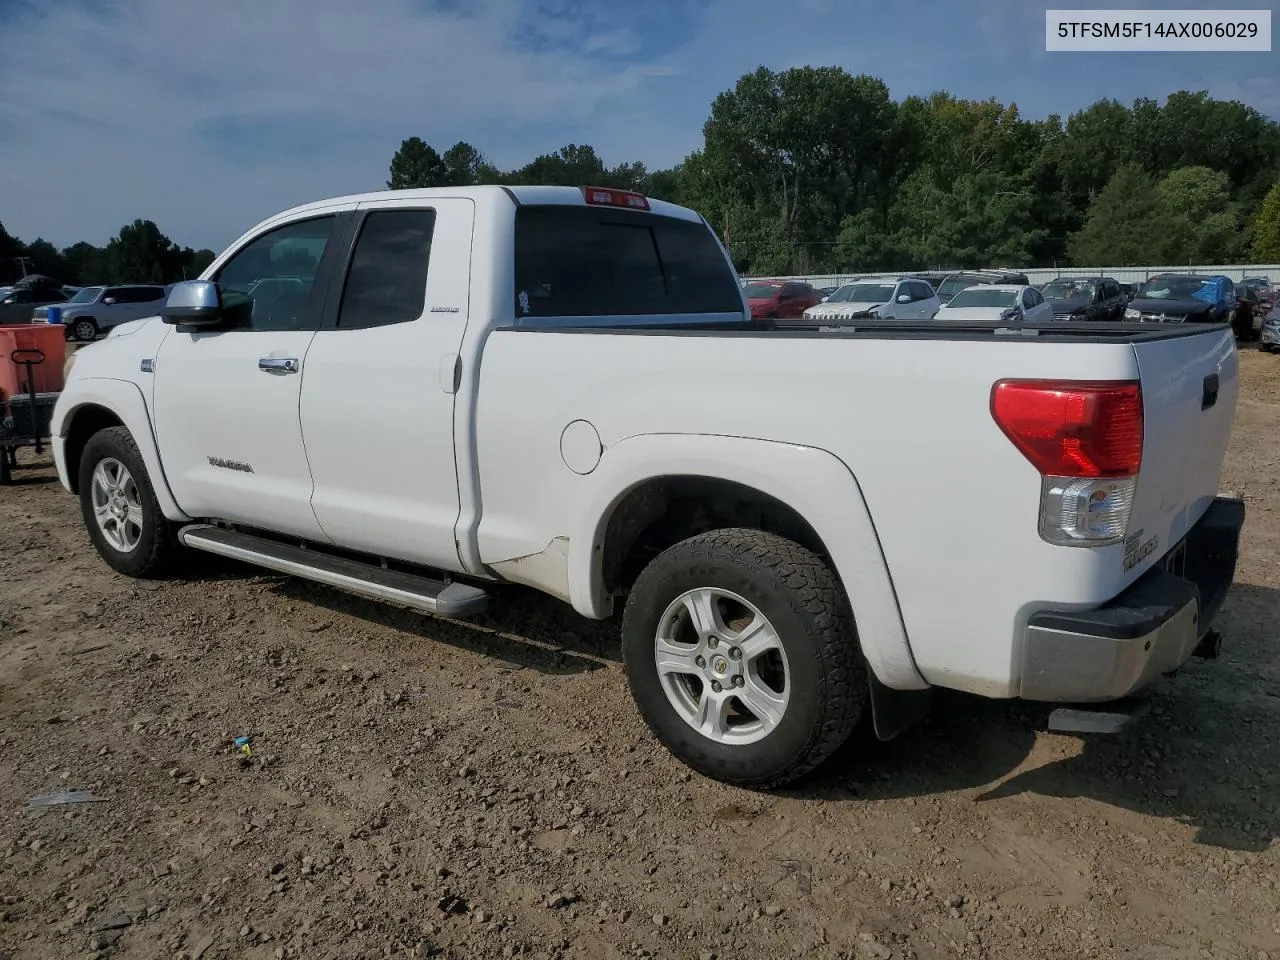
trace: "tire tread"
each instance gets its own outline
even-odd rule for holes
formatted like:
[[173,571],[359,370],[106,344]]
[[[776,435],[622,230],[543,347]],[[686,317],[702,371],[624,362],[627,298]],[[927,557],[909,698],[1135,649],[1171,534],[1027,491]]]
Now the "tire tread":
[[[82,456],[80,485],[84,520],[98,551],[117,572],[137,578],[158,578],[169,574],[174,570],[179,549],[174,526],[163,513],[156,497],[139,448],[132,434],[125,426],[104,428],[89,438]],[[97,447],[107,447],[102,453],[113,455],[125,461],[138,487],[149,530],[144,529],[145,550],[123,564],[112,559],[102,548],[105,544],[96,528],[90,504],[90,484],[86,482],[97,460],[94,456]]]
[[[751,528],[720,528],[682,541],[654,560],[635,583],[642,591],[646,575],[657,576],[659,565],[692,563],[713,555],[731,554],[736,559],[773,571],[784,589],[795,597],[819,644],[819,660],[826,679],[825,709],[810,738],[791,763],[765,777],[719,776],[723,781],[746,787],[777,788],[804,776],[830,757],[849,737],[862,714],[869,697],[865,664],[859,647],[852,610],[835,572],[814,551],[776,534]],[[659,738],[660,732],[646,714],[645,721]]]

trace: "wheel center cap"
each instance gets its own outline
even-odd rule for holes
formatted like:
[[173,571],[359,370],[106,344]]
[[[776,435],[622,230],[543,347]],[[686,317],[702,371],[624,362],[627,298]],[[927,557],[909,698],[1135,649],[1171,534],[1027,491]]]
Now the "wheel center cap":
[[728,660],[722,656],[714,656],[711,661],[711,665],[715,673],[722,676],[728,673],[730,668]]

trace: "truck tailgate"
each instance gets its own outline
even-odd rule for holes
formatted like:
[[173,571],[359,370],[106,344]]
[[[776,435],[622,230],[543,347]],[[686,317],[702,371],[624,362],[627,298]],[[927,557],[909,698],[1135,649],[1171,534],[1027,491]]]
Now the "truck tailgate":
[[1216,326],[1199,335],[1138,342],[1134,344],[1143,393],[1144,419],[1143,455],[1124,554],[1125,581],[1129,583],[1173,548],[1207,509],[1218,491],[1238,395],[1238,358],[1231,330]]

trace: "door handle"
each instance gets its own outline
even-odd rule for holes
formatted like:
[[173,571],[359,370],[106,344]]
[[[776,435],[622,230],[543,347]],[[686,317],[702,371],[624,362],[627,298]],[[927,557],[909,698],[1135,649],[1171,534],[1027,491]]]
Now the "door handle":
[[270,372],[297,373],[299,366],[297,358],[287,358],[265,357],[258,360],[258,370]]

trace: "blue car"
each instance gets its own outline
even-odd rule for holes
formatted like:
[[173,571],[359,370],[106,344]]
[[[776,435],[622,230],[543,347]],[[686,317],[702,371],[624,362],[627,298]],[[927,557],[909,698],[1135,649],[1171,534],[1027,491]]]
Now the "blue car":
[[1126,320],[1145,322],[1175,322],[1230,323],[1237,301],[1234,284],[1229,277],[1188,274],[1160,274],[1151,277],[1138,288],[1125,313]]
[[1229,277],[1218,275],[1205,278],[1202,287],[1193,294],[1194,298],[1205,302],[1211,305],[1210,316],[1212,322],[1229,322],[1234,312],[1237,300],[1233,282]]

